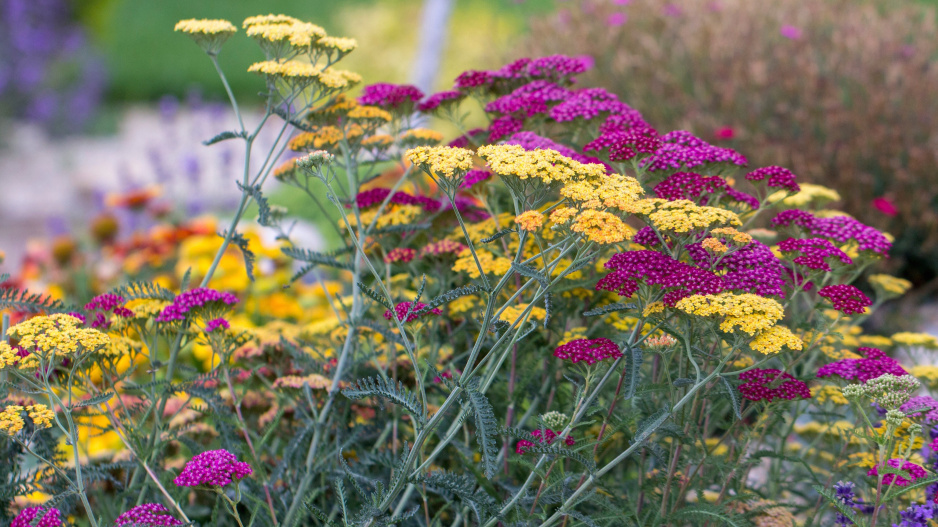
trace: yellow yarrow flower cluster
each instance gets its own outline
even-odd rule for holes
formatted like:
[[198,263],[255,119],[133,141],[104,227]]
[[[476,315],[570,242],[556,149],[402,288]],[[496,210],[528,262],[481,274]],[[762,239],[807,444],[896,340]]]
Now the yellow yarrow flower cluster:
[[920,380],[931,388],[938,387],[938,366],[932,365],[916,365],[909,369],[909,373]]
[[443,135],[440,133],[434,130],[423,128],[414,128],[406,131],[400,135],[401,142],[413,144],[417,143],[429,145],[432,144],[437,144],[443,140]]
[[517,216],[513,219],[520,229],[530,232],[535,232],[543,226],[544,220],[544,215],[537,211],[533,210],[529,210]]
[[317,79],[323,72],[322,67],[307,62],[292,60],[283,62],[271,60],[253,63],[248,69],[248,72],[265,74],[269,76],[298,79]]
[[36,428],[40,429],[51,428],[54,414],[46,405],[38,404],[25,406],[17,405],[8,405],[0,415],[0,431],[12,436],[22,430],[25,425],[25,421],[22,416],[22,412],[26,412]]
[[557,346],[561,346],[574,340],[585,339],[587,334],[587,327],[574,327],[569,330],[565,331],[561,339],[557,344]]
[[647,305],[644,309],[642,315],[644,317],[648,317],[654,314],[663,313],[665,308],[663,302],[654,302]]
[[611,174],[598,179],[594,178],[585,180],[569,181],[560,191],[561,195],[588,208],[599,208],[599,205],[610,208],[614,208],[625,211],[631,203],[641,198],[644,193],[640,183],[634,178],[617,174]]
[[357,48],[358,44],[356,39],[352,38],[342,37],[326,36],[318,39],[316,43],[317,47],[336,50],[342,53],[348,53]]
[[888,337],[877,335],[860,335],[856,337],[859,346],[879,348],[888,348],[894,345],[893,341]]
[[833,438],[845,438],[851,444],[860,444],[860,438],[850,434],[856,427],[855,423],[845,420],[840,420],[832,422],[822,423],[815,421],[794,425],[794,431],[800,435],[809,438],[820,436],[825,436]]
[[55,314],[46,316],[37,316],[10,327],[8,335],[18,340],[19,346],[32,353],[22,359],[19,368],[30,368],[38,366],[40,357],[55,351],[59,353],[76,353],[80,347],[87,351],[95,351],[105,347],[109,342],[109,337],[96,329],[79,327],[81,322],[78,318],[65,314]]
[[785,190],[778,191],[772,194],[767,198],[770,203],[776,203],[781,201],[782,205],[789,207],[796,208],[802,207],[810,204],[819,205],[834,201],[838,201],[842,198],[835,190],[819,185],[807,183],[799,183],[800,191],[796,193],[792,194]]
[[303,48],[310,48],[314,41],[326,36],[326,31],[321,27],[314,24],[293,19],[289,21],[259,23],[246,25],[246,34],[250,37],[272,43],[289,43],[292,47]]
[[842,391],[839,387],[830,385],[816,387],[811,389],[811,394],[819,403],[823,403],[829,401],[836,405],[846,405],[850,402],[843,396]]
[[578,215],[570,229],[575,232],[584,234],[588,240],[600,244],[614,244],[629,240],[635,232],[618,217],[608,212],[595,210],[585,210]]
[[737,215],[731,211],[715,207],[699,206],[688,200],[681,200],[669,201],[656,198],[635,201],[626,207],[626,211],[634,214],[645,215],[656,228],[662,231],[677,233],[685,233],[699,229],[706,229],[712,227],[737,226],[742,224]]
[[868,277],[868,281],[877,289],[891,296],[899,296],[903,295],[911,289],[912,285],[910,281],[900,278],[884,274],[876,274]]
[[[520,318],[529,305],[530,304],[519,304],[511,306],[507,306],[502,310],[499,319],[509,323],[513,323]],[[543,321],[546,317],[546,312],[544,308],[532,306],[527,320]]]
[[362,77],[357,73],[345,70],[341,70],[333,68],[326,68],[318,77],[318,82],[324,87],[335,90],[348,88],[362,82]]
[[923,347],[929,349],[938,349],[938,338],[930,334],[914,332],[900,332],[891,336],[891,338],[896,344],[915,347]]
[[741,232],[731,227],[724,227],[722,228],[717,228],[710,231],[712,235],[725,236],[731,239],[735,243],[742,245],[747,245],[752,242],[753,239],[751,235],[746,233]]
[[597,179],[605,177],[606,172],[604,167],[599,164],[584,164],[566,157],[554,150],[548,149],[541,149],[529,151],[518,145],[486,145],[478,149],[479,156],[486,160],[493,172],[503,177],[514,177],[522,180],[531,179],[538,179],[547,185],[557,181],[563,183],[579,179]]
[[[504,275],[511,267],[511,260],[503,257],[498,257],[486,250],[478,250],[477,255],[483,271],[486,275],[492,274],[499,275]],[[479,278],[480,274],[479,269],[473,256],[469,249],[464,249],[459,255],[452,268],[454,272],[465,272],[472,278]]]
[[362,146],[366,148],[374,148],[379,149],[387,147],[394,143],[394,138],[387,134],[376,134],[362,140]]
[[707,250],[714,253],[724,253],[728,251],[728,247],[718,240],[718,239],[710,237],[712,238],[706,238],[701,244],[702,247]]
[[562,207],[553,211],[550,215],[550,219],[552,223],[559,225],[565,224],[575,217],[578,211],[576,209],[568,207]]
[[451,179],[462,176],[472,168],[472,151],[462,148],[442,146],[438,147],[421,146],[408,150],[405,154],[406,159],[412,163],[440,177]]
[[803,347],[802,341],[796,336],[786,326],[775,325],[763,331],[754,339],[749,344],[752,349],[767,355],[779,353],[784,345],[793,351],[800,351]]
[[355,106],[347,115],[350,119],[357,120],[373,120],[387,122],[391,121],[392,117],[390,113],[378,107],[372,106]]
[[288,146],[291,150],[299,152],[306,151],[312,149],[322,149],[331,147],[337,144],[345,137],[342,130],[334,126],[324,126],[313,132],[304,132],[299,134],[290,140]]
[[[406,225],[414,223],[416,219],[422,215],[424,211],[422,207],[414,205],[389,205],[380,216],[378,216],[379,210],[372,210],[360,213],[361,222],[365,226],[370,225],[377,215],[376,228],[382,228],[393,226]],[[356,226],[358,221],[355,215],[347,215],[350,225]],[[339,224],[341,227],[344,222],[340,218]]]
[[181,32],[188,34],[213,35],[225,34],[229,36],[237,31],[236,27],[228,20],[218,19],[189,19],[180,21],[174,26],[174,31]]
[[680,300],[674,305],[678,309],[686,313],[699,316],[719,316],[724,318],[720,325],[720,329],[725,332],[734,333],[737,325],[743,331],[751,335],[764,331],[774,326],[784,316],[783,307],[777,301],[749,293],[737,295],[729,293],[722,293],[717,295],[693,295]]

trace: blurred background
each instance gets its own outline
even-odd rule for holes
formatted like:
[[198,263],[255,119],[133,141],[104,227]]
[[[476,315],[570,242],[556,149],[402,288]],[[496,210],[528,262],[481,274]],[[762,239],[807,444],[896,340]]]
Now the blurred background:
[[[938,295],[938,29],[933,0],[587,0],[159,0],[0,0],[0,247],[7,255],[0,271],[15,271],[33,239],[80,237],[103,209],[116,203],[155,202],[184,215],[223,214],[237,196],[233,181],[241,156],[238,144],[203,147],[199,142],[231,127],[233,117],[211,64],[190,40],[171,29],[182,18],[226,18],[236,23],[253,14],[284,13],[319,24],[331,34],[357,38],[360,47],[342,65],[363,75],[365,82],[417,83],[428,92],[449,88],[456,75],[467,69],[491,69],[517,57],[559,53],[594,56],[596,65],[583,82],[615,91],[660,130],[686,129],[703,138],[746,154],[753,167],[776,164],[791,168],[801,180],[837,189],[842,210],[895,236],[893,255],[880,269],[909,279],[916,285],[909,302],[916,305]],[[245,68],[262,54],[244,35],[230,39],[219,58],[241,103],[250,108],[263,84]],[[144,221],[131,213],[123,224]]]

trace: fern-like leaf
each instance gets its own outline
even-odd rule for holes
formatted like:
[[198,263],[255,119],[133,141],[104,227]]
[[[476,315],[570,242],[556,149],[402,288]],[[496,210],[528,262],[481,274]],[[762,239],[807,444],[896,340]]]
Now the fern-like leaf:
[[532,266],[513,262],[511,264],[511,269],[521,275],[527,277],[532,278],[538,281],[544,289],[548,288],[550,282],[546,275]]
[[856,513],[853,509],[847,506],[829,490],[820,485],[812,485],[812,487],[843,515],[855,524],[859,523]]
[[582,315],[586,317],[599,316],[618,311],[636,309],[636,304],[632,303],[614,303],[611,304],[583,312]]
[[486,244],[490,243],[499,239],[509,234],[516,232],[515,229],[510,228],[506,228],[497,232],[491,236],[481,239],[481,243]]
[[[236,231],[231,234],[230,239],[241,251],[243,258],[247,275],[251,282],[255,282],[254,271],[255,255],[249,248],[249,240],[242,234]],[[228,237],[228,232],[226,231],[218,234],[223,238]]]
[[0,310],[10,309],[16,311],[35,313],[44,311],[49,312],[63,311],[65,308],[64,304],[59,300],[53,299],[51,296],[31,293],[24,289],[14,288],[8,288],[6,289],[0,289]]
[[626,383],[623,393],[623,399],[629,399],[634,396],[640,380],[640,372],[643,361],[643,351],[637,346],[628,345],[625,351]]
[[736,419],[741,419],[741,403],[739,398],[737,389],[728,381],[726,377],[720,376],[724,388],[731,403]]
[[395,385],[393,380],[376,377],[367,377],[354,382],[341,392],[350,399],[359,399],[372,396],[380,397],[400,406],[410,413],[417,423],[424,425],[424,409],[417,395],[407,390],[400,381]]
[[496,439],[499,427],[491,404],[487,398],[478,388],[478,381],[467,387],[468,399],[472,408],[476,429],[476,438],[481,450],[484,467],[484,473],[487,478],[493,478],[497,470],[496,460],[498,453],[498,448]]
[[155,283],[142,281],[133,281],[109,291],[113,294],[119,295],[127,301],[142,299],[148,299],[168,301],[174,301],[175,295],[173,292]]
[[675,525],[685,524],[689,521],[699,524],[706,523],[735,527],[748,527],[753,524],[744,517],[736,513],[728,511],[718,506],[706,504],[704,505],[699,505],[684,507],[671,516],[666,524]]
[[275,223],[274,219],[271,215],[271,210],[270,205],[267,199],[262,193],[260,185],[244,185],[240,182],[237,183],[238,188],[243,192],[249,195],[258,205],[258,216],[257,221],[261,226],[270,227]]
[[333,255],[318,252],[305,249],[289,247],[285,247],[281,249],[284,254],[293,259],[310,264],[327,266],[339,269],[350,270],[353,268],[350,264],[338,261]]
[[207,140],[202,141],[202,145],[209,146],[215,144],[219,142],[231,139],[240,138],[246,138],[246,133],[242,131],[235,132],[233,131],[224,131],[211,138]]
[[381,295],[361,282],[357,282],[359,287],[364,294],[387,309],[393,312],[394,308],[383,295]]

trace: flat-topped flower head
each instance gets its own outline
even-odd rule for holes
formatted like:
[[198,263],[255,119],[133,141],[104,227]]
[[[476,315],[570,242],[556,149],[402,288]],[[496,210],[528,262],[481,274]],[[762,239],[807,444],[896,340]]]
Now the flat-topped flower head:
[[[182,293],[176,297],[170,305],[166,306],[156,318],[158,322],[184,321],[187,316],[212,314],[227,311],[230,306],[238,302],[237,297],[230,293],[217,291],[213,289],[200,287]],[[209,318],[217,318],[213,316]]]
[[706,317],[713,316],[722,318],[720,325],[721,330],[728,333],[734,333],[738,329],[745,332],[751,336],[769,329],[775,325],[784,315],[783,307],[775,300],[748,293],[737,295],[730,293],[724,293],[715,295],[694,295],[682,299],[675,304],[675,308],[688,314]]
[[405,154],[406,159],[436,179],[440,185],[450,192],[454,192],[460,187],[463,178],[472,167],[473,151],[463,148],[444,146],[422,146],[408,150]]
[[771,222],[773,226],[799,229],[811,235],[830,239],[840,243],[856,242],[858,251],[864,252],[868,251],[875,256],[887,256],[892,244],[888,237],[881,232],[860,222],[853,218],[845,216],[839,216],[823,218],[806,211],[794,209],[780,212]]
[[759,333],[749,344],[752,349],[766,355],[779,353],[784,346],[793,351],[799,351],[803,349],[803,341],[791,332],[790,328],[780,325],[775,325]]
[[388,250],[384,258],[385,263],[408,263],[414,259],[416,255],[416,251],[411,248],[405,248],[398,247]]
[[888,373],[898,376],[906,375],[908,372],[895,360],[887,356],[882,350],[875,348],[861,347],[857,351],[866,355],[860,359],[846,358],[821,367],[818,371],[817,377],[822,378],[836,375],[846,380],[857,380],[864,382]]
[[576,339],[557,347],[553,354],[556,357],[573,363],[586,362],[589,366],[610,358],[615,359],[622,357],[622,353],[614,342],[605,338],[598,338],[594,339]]
[[459,91],[452,90],[434,93],[422,101],[417,105],[417,109],[421,112],[427,113],[448,111],[454,108],[465,98],[465,94]]
[[229,322],[225,319],[220,317],[208,321],[205,326],[206,333],[210,333],[214,332],[219,329],[225,330],[230,329]]
[[621,243],[630,239],[634,234],[634,230],[626,224],[618,217],[608,212],[595,210],[584,210],[577,215],[570,227],[573,232],[581,233],[590,241],[602,245]]
[[166,527],[179,526],[183,525],[182,521],[175,518],[171,515],[166,507],[160,504],[152,503],[146,503],[136,506],[130,509],[118,516],[114,523],[117,527]]
[[899,332],[891,336],[892,341],[899,345],[911,347],[919,347],[931,350],[938,349],[938,337],[927,333],[907,332]]
[[690,232],[715,228],[743,225],[740,219],[734,212],[717,207],[699,206],[689,200],[678,200],[670,201],[659,198],[646,198],[631,202],[625,206],[626,212],[647,217],[647,221],[657,229],[670,234],[685,234]]
[[[805,183],[801,183],[799,191],[793,194],[786,190],[780,190],[770,195],[766,198],[769,203],[781,203],[784,207],[799,208],[819,208],[831,202],[840,201],[841,197],[839,193],[832,189],[820,185]],[[835,211],[818,211],[821,212],[831,213]]]
[[453,255],[457,255],[469,248],[467,246],[457,241],[447,239],[443,239],[438,241],[430,243],[421,248],[418,255],[421,259],[428,256]]
[[678,300],[693,294],[717,294],[723,292],[725,287],[722,278],[707,270],[692,266],[653,250],[640,250],[623,252],[613,255],[604,266],[613,271],[597,282],[596,289],[614,292],[625,297],[630,297],[638,291],[640,283],[663,287],[666,291],[662,298],[663,305],[673,307]]
[[278,15],[271,14],[266,15],[258,15],[249,17],[244,20],[242,24],[242,28],[248,28],[255,25],[272,24],[292,24],[301,23],[302,21],[296,18],[287,15],[277,14]]
[[437,308],[426,310],[428,306],[424,303],[418,302],[411,309],[412,302],[407,301],[396,304],[393,314],[390,310],[385,311],[384,318],[391,321],[392,315],[396,317],[398,321],[405,322],[411,322],[426,315],[438,315],[442,314],[441,310]]
[[779,243],[778,248],[783,253],[801,253],[793,258],[793,263],[813,270],[831,271],[831,261],[847,264],[853,263],[852,259],[828,240],[821,238],[790,238]]
[[443,139],[443,135],[437,131],[423,128],[415,128],[406,131],[400,135],[398,139],[402,148],[411,148],[421,146],[434,146],[439,144]]
[[530,232],[537,232],[543,225],[545,219],[544,214],[534,210],[528,210],[514,218],[515,223],[519,229]]
[[686,169],[694,168],[699,172],[717,171],[727,166],[745,166],[748,162],[745,157],[731,149],[713,146],[690,133],[686,131],[672,131],[661,137],[662,145],[656,152],[640,162],[640,166],[653,173],[671,173]]
[[[550,445],[553,441],[559,437],[559,434],[553,430],[549,429],[542,430],[538,429],[530,433],[532,440],[523,439],[518,442],[516,446],[516,454],[523,455],[530,449],[535,446],[535,442],[545,445]],[[563,439],[564,445],[569,446],[576,445],[574,437],[568,436]]]
[[13,520],[9,527],[60,527],[63,523],[59,509],[40,506],[24,508]]
[[[891,459],[886,463],[891,467],[903,472],[907,475],[900,475],[889,473],[884,475],[882,479],[883,485],[907,486],[911,483],[928,476],[924,468],[914,463],[901,459]],[[878,466],[875,466],[867,472],[867,476],[878,477],[879,475]]]
[[326,36],[325,30],[315,24],[294,20],[289,22],[263,23],[252,24],[246,27],[246,34],[257,41],[265,51],[274,56],[282,56],[286,51],[288,47],[298,49],[308,49],[316,40]]
[[387,200],[388,204],[420,206],[428,212],[435,212],[439,210],[441,206],[441,202],[425,196],[415,196],[401,190],[395,191],[392,195],[392,189],[380,187],[359,192],[356,196],[355,201],[359,209],[366,210],[379,205]]
[[378,125],[390,122],[393,118],[391,114],[385,110],[375,106],[358,105],[346,114],[349,119],[362,123],[367,122],[374,125]]
[[565,183],[569,181],[581,179],[598,179],[606,176],[606,168],[600,164],[585,164],[566,157],[554,150],[548,149],[529,151],[518,145],[487,145],[479,148],[477,153],[485,160],[494,173],[504,178],[515,178],[519,180],[537,179],[549,185],[555,182]]
[[19,369],[31,369],[37,367],[41,358],[45,357],[54,351],[58,354],[75,354],[81,349],[86,352],[102,351],[109,343],[111,338],[97,329],[81,327],[82,321],[74,316],[63,314],[55,314],[46,316],[37,316],[12,326],[7,333],[10,337],[17,340],[16,349],[6,343],[0,344],[0,368],[9,365],[14,353]]
[[876,274],[868,276],[867,281],[885,298],[895,298],[903,295],[909,291],[912,287],[912,283],[908,280],[884,274]]
[[798,192],[801,189],[796,181],[797,176],[788,169],[778,166],[770,166],[757,169],[748,173],[744,178],[750,181],[765,181],[766,185],[771,188],[780,188],[792,193]]
[[746,371],[739,375],[740,380],[748,381],[738,387],[742,396],[749,400],[770,402],[775,399],[793,400],[798,399],[811,399],[810,390],[805,383],[788,374],[776,369],[756,369]]
[[415,104],[424,97],[423,92],[415,86],[411,85],[399,85],[387,83],[378,83],[365,86],[358,100],[359,104],[377,106],[395,112],[404,111],[406,114],[413,110]]
[[848,315],[865,313],[867,307],[872,305],[872,301],[856,287],[849,285],[842,284],[825,286],[818,291],[818,295],[828,299],[836,310]]
[[253,470],[248,463],[238,461],[235,455],[223,449],[202,452],[187,462],[182,471],[174,480],[175,484],[180,487],[206,486],[211,487],[224,487],[251,474]]
[[355,50],[358,46],[357,40],[353,38],[344,37],[324,36],[315,41],[314,46],[319,49],[326,52],[330,57],[333,53],[337,56],[332,58],[333,61],[337,60],[343,56]]
[[568,182],[560,190],[561,195],[583,206],[595,204],[593,208],[604,207],[627,211],[629,207],[634,201],[639,200],[644,193],[640,183],[634,178],[617,174],[610,174],[600,179],[580,180]]
[[642,159],[657,152],[663,145],[661,138],[653,128],[647,127],[636,127],[623,131],[612,131],[606,132],[584,146],[582,151],[606,151],[610,161],[615,162],[628,161],[634,159]]
[[735,189],[723,178],[719,176],[705,176],[691,172],[677,172],[655,185],[653,190],[658,197],[669,200],[689,200],[701,205],[714,205],[724,200],[728,200],[746,205],[750,209],[754,210],[759,208],[759,201],[755,197]]
[[238,30],[230,21],[219,19],[186,19],[178,22],[175,26],[174,31],[181,32],[189,36],[207,53],[211,55],[217,55],[221,47],[227,39]]

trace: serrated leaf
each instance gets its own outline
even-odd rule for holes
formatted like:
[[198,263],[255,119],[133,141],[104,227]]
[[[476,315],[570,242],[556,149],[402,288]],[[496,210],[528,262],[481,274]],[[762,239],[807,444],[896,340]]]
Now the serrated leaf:
[[171,291],[155,283],[140,281],[133,281],[111,290],[111,293],[122,297],[127,301],[142,299],[153,299],[158,300],[171,301],[175,299],[175,294]]
[[736,419],[741,419],[741,403],[737,391],[725,377],[719,376],[723,384],[723,386],[731,403]]
[[481,239],[481,243],[486,244],[490,243],[499,239],[509,234],[516,232],[515,229],[510,228],[506,228],[497,232],[491,236]]
[[624,352],[625,357],[626,379],[626,384],[623,391],[623,399],[629,399],[634,396],[640,379],[640,373],[643,360],[643,351],[637,346],[628,346]]
[[498,453],[497,443],[496,439],[499,427],[491,404],[485,395],[480,392],[477,381],[466,388],[468,399],[472,408],[476,429],[475,435],[481,450],[485,474],[486,478],[493,478],[497,470],[496,460]]
[[848,507],[827,489],[820,485],[812,485],[812,487],[842,514],[855,524],[858,523],[858,518],[855,511],[852,508]]
[[903,487],[899,487],[898,484],[890,485],[890,490],[884,498],[884,503],[887,503],[893,499],[909,491],[929,485],[938,481],[938,476],[924,479],[921,479],[914,482]]
[[544,273],[531,266],[514,262],[511,262],[511,269],[519,274],[526,277],[532,278],[538,281],[545,290],[549,287],[550,281]]
[[[249,240],[240,233],[235,231],[231,234],[230,239],[239,249],[241,251],[243,258],[247,275],[251,282],[255,282],[254,271],[255,256],[249,247]],[[218,234],[223,238],[227,237],[228,235],[227,231]]]
[[418,311],[417,314],[420,315],[450,302],[462,296],[466,296],[480,292],[483,289],[478,286],[474,285],[470,285],[453,289],[437,296],[430,300],[425,307]]
[[583,312],[582,315],[586,317],[597,316],[604,315],[613,312],[634,309],[636,309],[636,304],[630,303],[614,303],[608,305]]
[[54,299],[50,295],[34,294],[27,291],[28,290],[11,287],[6,289],[0,289],[0,310],[10,309],[16,311],[35,313],[44,311],[49,312],[60,311],[65,309],[64,305],[60,300]]
[[362,282],[358,282],[359,287],[364,294],[373,300],[377,302],[388,310],[394,312],[394,308],[383,295],[381,295],[375,291],[368,287]]
[[280,249],[285,255],[299,261],[315,265],[322,265],[340,269],[351,270],[352,266],[347,263],[339,262],[333,255],[300,248],[290,247],[284,247]]
[[368,377],[352,382],[350,386],[341,392],[350,399],[358,399],[373,396],[382,398],[400,406],[410,413],[417,423],[424,425],[424,409],[417,395],[406,389],[402,382],[395,384],[393,380],[376,377]]
[[660,409],[653,414],[640,421],[637,427],[636,432],[632,439],[633,444],[643,442],[651,436],[657,429],[661,425],[670,417],[670,409],[666,407]]
[[240,138],[246,138],[246,133],[242,131],[225,131],[218,134],[210,139],[202,141],[202,145],[209,146],[215,144],[219,142],[231,139]]
[[260,185],[249,185],[245,186],[241,182],[237,182],[238,188],[243,192],[249,195],[258,205],[258,222],[261,226],[268,227],[272,226],[274,222],[271,216],[271,211],[269,203],[266,197],[263,196]]

